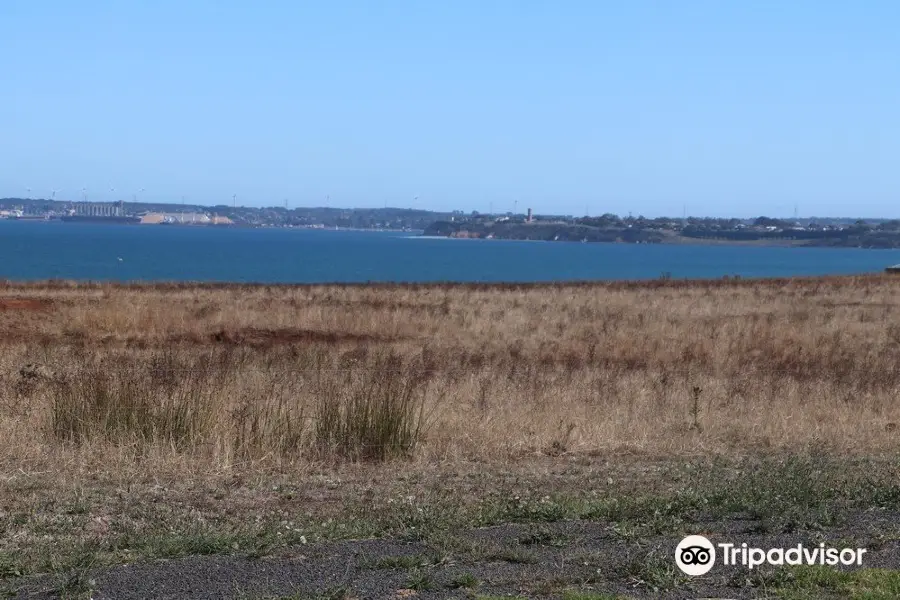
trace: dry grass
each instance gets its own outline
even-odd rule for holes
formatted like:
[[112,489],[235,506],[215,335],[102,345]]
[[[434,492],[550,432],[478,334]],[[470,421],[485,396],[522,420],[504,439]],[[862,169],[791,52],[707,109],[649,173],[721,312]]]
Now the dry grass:
[[[353,424],[345,420],[342,431],[322,429],[346,415],[347,405],[376,407],[395,400],[416,436],[415,458],[425,461],[509,459],[531,454],[636,452],[657,455],[826,447],[843,452],[878,453],[896,448],[900,408],[894,401],[900,379],[899,280],[869,277],[780,281],[528,286],[310,286],[304,287],[43,285],[6,287],[2,292],[0,370],[4,401],[0,429],[7,439],[28,440],[5,448],[6,464],[20,464],[88,445],[92,456],[125,448],[206,462],[218,467],[242,460],[304,461],[330,454],[345,456]],[[24,378],[19,370],[32,362],[46,367],[40,376]],[[414,442],[397,442],[411,452]]]
[[[813,451],[838,456],[895,455],[900,437],[900,278],[871,276],[795,280],[534,285],[308,286],[173,285],[127,286],[52,283],[0,285],[0,440],[1,498],[27,524],[4,529],[16,548],[42,536],[107,534],[110,520],[137,534],[154,521],[181,532],[191,523],[242,523],[264,503],[274,516],[284,509],[274,487],[288,481],[305,489],[293,510],[337,514],[348,494],[360,498],[386,482],[407,489],[403,479],[453,475],[462,491],[469,472],[505,480],[542,464],[544,485],[563,487],[574,484],[558,473],[580,460],[575,477],[605,481],[612,461],[639,462],[642,482],[653,481],[655,461]],[[408,459],[382,468],[370,462],[399,457]],[[172,502],[156,505],[159,488]]]

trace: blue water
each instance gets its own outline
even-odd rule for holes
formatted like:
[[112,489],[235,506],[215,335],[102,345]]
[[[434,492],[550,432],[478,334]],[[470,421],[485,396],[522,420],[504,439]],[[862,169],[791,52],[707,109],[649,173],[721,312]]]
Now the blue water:
[[15,280],[61,279],[268,282],[465,281],[472,282],[613,279],[653,279],[668,271],[673,278],[717,278],[726,275],[757,277],[881,272],[885,266],[900,263],[900,250],[600,244],[435,239],[390,232],[373,232],[120,225],[0,221],[0,278]]

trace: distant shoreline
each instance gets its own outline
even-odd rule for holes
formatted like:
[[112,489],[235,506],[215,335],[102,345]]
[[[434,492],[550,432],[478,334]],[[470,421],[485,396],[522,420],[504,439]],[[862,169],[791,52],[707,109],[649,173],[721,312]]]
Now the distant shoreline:
[[581,242],[577,240],[522,239],[507,237],[477,237],[430,235],[416,236],[423,239],[444,239],[466,241],[505,242],[533,242],[573,244],[582,243],[597,245],[627,245],[716,246],[791,248],[836,249],[883,250],[898,250],[898,248],[871,247],[852,245],[832,245],[811,243],[807,240],[732,240],[695,238],[680,236],[673,236],[659,241],[649,242],[631,242],[620,240],[610,240]]
[[[781,248],[831,248],[873,250],[900,250],[900,238],[896,246],[861,242],[858,238],[829,238],[800,240],[775,238],[769,239],[742,240],[683,236],[667,232],[652,231],[654,238],[631,240],[619,238],[623,231],[601,231],[606,239],[550,239],[538,237],[524,238],[493,231],[453,231],[448,234],[430,233],[428,229],[415,229],[339,227],[279,226],[240,223],[224,224],[188,223],[128,223],[116,221],[107,222],[90,220],[74,224],[151,228],[155,227],[171,228],[301,230],[330,232],[393,233],[416,239],[439,239],[493,241],[588,243],[594,244],[647,245],[760,247]],[[45,223],[62,223],[73,224],[59,219],[19,218],[0,218],[0,222]],[[643,235],[648,232],[636,232]]]
[[261,229],[294,230],[326,231],[330,232],[339,231],[380,232],[407,233],[417,237],[423,230],[419,229],[393,229],[371,228],[330,227],[260,225],[241,223],[186,223],[170,222],[162,223],[149,223],[114,221],[107,222],[100,220],[68,221],[58,218],[0,218],[0,222],[43,223],[61,223],[81,225],[126,226],[132,227],[151,228],[159,227],[168,228],[183,228],[188,229],[195,228],[204,229],[208,228],[225,229]]
[[829,247],[871,249],[900,249],[900,231],[871,229],[863,227],[831,230],[826,229],[768,230],[741,229],[691,228],[687,230],[630,226],[601,227],[583,223],[503,222],[435,222],[425,230],[424,235],[468,239],[535,241],[668,245],[771,247],[794,248]]

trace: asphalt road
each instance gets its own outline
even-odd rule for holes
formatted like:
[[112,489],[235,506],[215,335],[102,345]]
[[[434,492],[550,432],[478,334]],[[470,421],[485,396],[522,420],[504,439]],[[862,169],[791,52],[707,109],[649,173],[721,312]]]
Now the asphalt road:
[[[447,532],[446,539],[423,541],[381,540],[349,541],[304,545],[271,557],[201,556],[153,563],[125,565],[81,573],[80,577],[52,576],[16,580],[8,589],[12,598],[91,598],[95,600],[200,599],[257,600],[275,598],[457,598],[484,595],[512,595],[530,598],[563,597],[566,590],[616,594],[632,598],[766,598],[768,571],[717,565],[709,574],[694,579],[684,575],[675,567],[674,550],[681,536],[632,536],[599,522],[568,521],[545,524],[506,525],[462,532]],[[833,545],[857,544],[868,549],[863,567],[900,568],[900,545],[895,534],[885,537],[884,532],[896,532],[900,514],[860,513],[832,530],[759,535],[759,523],[739,519],[692,526],[695,533],[709,532],[713,542],[727,541],[765,548],[796,546],[799,542],[815,548],[822,540]]]

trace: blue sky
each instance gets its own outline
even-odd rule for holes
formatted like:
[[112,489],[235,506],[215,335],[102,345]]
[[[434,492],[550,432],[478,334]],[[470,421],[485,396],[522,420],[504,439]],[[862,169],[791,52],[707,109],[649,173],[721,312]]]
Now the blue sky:
[[77,199],[86,185],[89,199],[110,200],[137,192],[146,201],[229,203],[233,193],[244,205],[317,205],[382,206],[498,211],[531,206],[539,213],[680,215],[685,204],[691,215],[788,216],[796,204],[801,215],[900,216],[900,2],[816,0],[575,0],[547,1],[469,0],[271,0],[258,2],[217,0],[5,0],[0,3],[0,196],[39,196]]

